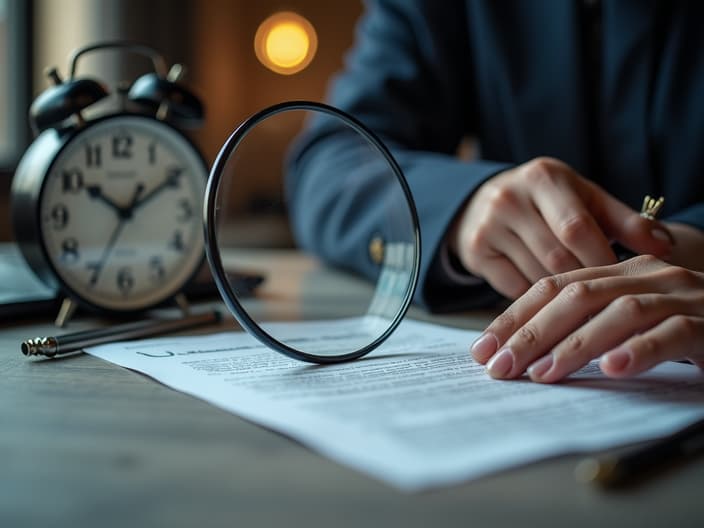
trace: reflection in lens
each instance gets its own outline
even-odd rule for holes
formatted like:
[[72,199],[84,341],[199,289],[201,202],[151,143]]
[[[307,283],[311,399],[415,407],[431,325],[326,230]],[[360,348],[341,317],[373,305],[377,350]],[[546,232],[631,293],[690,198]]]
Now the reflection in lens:
[[[243,327],[271,347],[297,359],[324,363],[353,359],[369,352],[389,336],[409,306],[417,279],[420,253],[417,217],[410,194],[399,168],[383,145],[352,117],[318,103],[295,102],[274,106],[250,118],[226,141],[211,172],[206,199],[206,233],[209,262],[224,301]],[[244,271],[262,274],[267,278],[253,297],[236,273]],[[328,332],[311,332],[309,324],[288,325],[284,322],[318,322],[328,320],[337,322]],[[295,237],[283,225],[272,223],[273,213],[285,211],[293,222]],[[272,239],[272,233],[279,233],[277,244],[290,246],[284,260],[281,251],[265,247],[264,238]]]

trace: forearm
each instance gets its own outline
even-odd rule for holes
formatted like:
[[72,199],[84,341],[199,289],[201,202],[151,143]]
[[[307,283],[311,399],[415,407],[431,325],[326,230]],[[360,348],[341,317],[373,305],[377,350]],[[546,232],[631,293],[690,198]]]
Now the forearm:
[[[384,235],[389,216],[389,207],[398,207],[400,185],[391,179],[390,169],[373,163],[363,164],[354,152],[358,144],[358,138],[316,130],[314,136],[309,136],[290,164],[287,182],[292,224],[299,243],[333,264],[350,268],[373,279],[377,269],[368,256],[367,246],[373,236]],[[432,309],[465,308],[485,305],[499,297],[483,284],[456,283],[438,264],[437,257],[453,219],[466,200],[481,183],[503,168],[503,164],[482,161],[467,163],[450,156],[426,152],[407,151],[396,146],[391,150],[401,166],[410,188],[419,217],[422,243],[420,278],[415,300]]]

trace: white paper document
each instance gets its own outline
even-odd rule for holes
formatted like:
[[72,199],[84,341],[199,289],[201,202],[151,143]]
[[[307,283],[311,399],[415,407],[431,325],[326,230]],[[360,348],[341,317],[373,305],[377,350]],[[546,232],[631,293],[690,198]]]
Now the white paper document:
[[[693,366],[669,362],[634,380],[620,381],[605,379],[594,362],[562,384],[547,386],[525,380],[495,381],[470,357],[469,348],[478,333],[405,320],[387,342],[365,358],[339,365],[321,366],[294,361],[269,349],[245,333],[231,332],[204,336],[164,338],[96,346],[86,352],[143,373],[167,385],[294,438],[333,459],[407,491],[457,483],[502,469],[569,452],[600,449],[668,434],[704,416],[704,376]],[[276,335],[313,338],[346,340],[354,333],[358,320],[280,323]]]

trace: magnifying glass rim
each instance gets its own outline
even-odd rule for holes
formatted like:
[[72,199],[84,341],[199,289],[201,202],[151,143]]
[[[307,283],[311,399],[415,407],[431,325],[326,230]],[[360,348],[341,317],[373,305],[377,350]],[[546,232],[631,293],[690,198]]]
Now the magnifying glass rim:
[[[358,120],[340,109],[318,102],[298,100],[275,104],[256,113],[241,123],[223,144],[210,171],[204,198],[203,217],[206,256],[216,285],[224,302],[240,324],[243,327],[265,345],[291,358],[313,363],[328,364],[349,361],[363,356],[372,351],[390,336],[402,320],[411,304],[417,284],[420,270],[420,257],[421,245],[418,214],[408,185],[400,167],[387,148],[375,134]],[[218,248],[215,220],[217,191],[225,168],[232,154],[253,127],[271,116],[290,110],[307,110],[318,111],[339,118],[349,126],[362,135],[380,151],[394,172],[407,200],[412,218],[416,250],[410,284],[406,291],[402,306],[387,329],[371,343],[355,351],[333,356],[322,356],[301,351],[283,343],[266,332],[260,326],[248,313],[239,301],[229,282]]]

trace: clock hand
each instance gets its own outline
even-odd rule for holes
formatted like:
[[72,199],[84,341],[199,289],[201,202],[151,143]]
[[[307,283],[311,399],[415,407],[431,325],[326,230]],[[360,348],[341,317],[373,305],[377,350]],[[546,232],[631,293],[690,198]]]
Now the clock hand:
[[123,208],[118,206],[119,214],[119,218],[118,223],[111,234],[105,247],[98,263],[91,267],[94,269],[94,273],[90,280],[91,286],[96,284],[111,252],[125,224],[126,220],[130,219],[132,215],[132,210],[144,189],[144,184],[138,183],[129,205]]
[[130,211],[141,207],[163,191],[170,187],[177,188],[179,184],[179,180],[183,169],[179,167],[170,168],[165,179],[159,184],[153,188],[145,196],[133,203],[133,207]]
[[122,213],[122,207],[114,201],[106,196],[102,191],[101,187],[97,185],[90,185],[85,187],[88,193],[91,198],[100,200],[116,211],[120,216]]
[[90,268],[93,268],[94,272],[90,280],[91,286],[94,286],[97,282],[111,252],[124,226],[124,218],[120,218],[118,223],[111,235],[98,263],[94,265],[89,265]]

